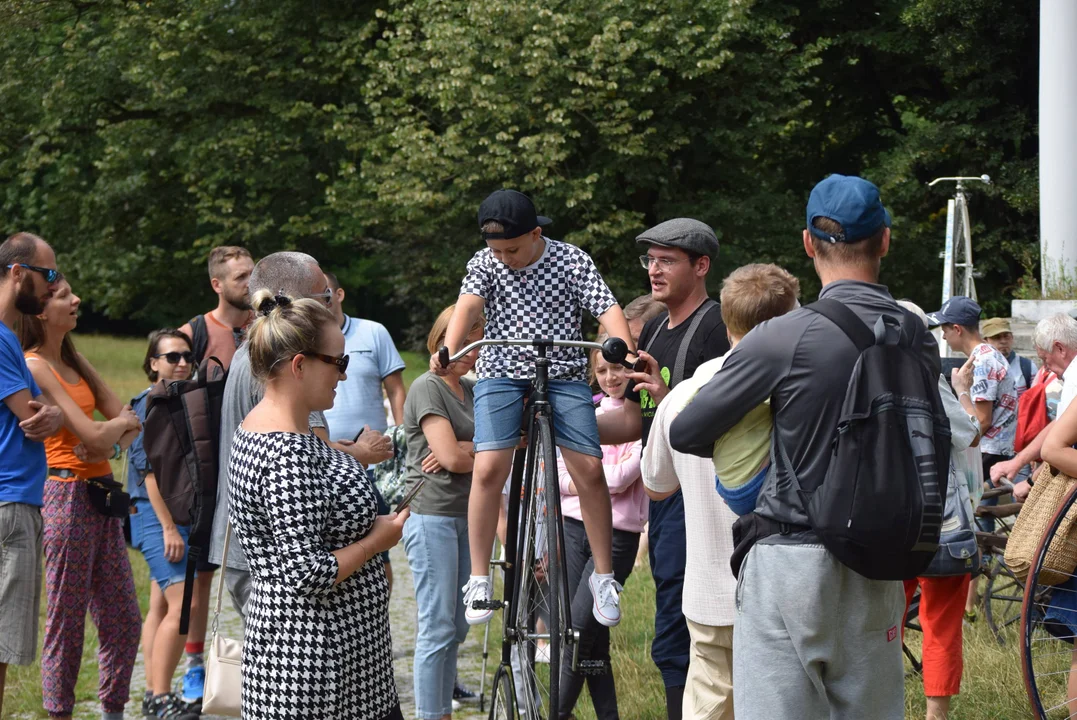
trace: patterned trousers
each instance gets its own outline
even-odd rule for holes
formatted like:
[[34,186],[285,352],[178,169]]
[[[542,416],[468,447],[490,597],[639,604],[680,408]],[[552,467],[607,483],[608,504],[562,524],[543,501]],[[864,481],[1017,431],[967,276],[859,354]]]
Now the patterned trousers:
[[47,610],[41,666],[44,707],[51,715],[68,715],[75,706],[75,689],[82,656],[87,609],[99,633],[98,661],[100,678],[99,696],[104,712],[121,712],[128,700],[130,682],[139,647],[141,616],[123,535],[122,520],[100,515],[89,502],[86,483],[78,481],[63,482],[50,479],[46,481],[43,509]]

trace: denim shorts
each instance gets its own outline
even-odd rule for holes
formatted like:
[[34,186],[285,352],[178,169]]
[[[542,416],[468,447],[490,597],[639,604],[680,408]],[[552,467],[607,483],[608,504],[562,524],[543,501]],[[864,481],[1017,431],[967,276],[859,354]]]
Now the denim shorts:
[[141,499],[134,499],[134,506],[137,512],[130,514],[132,545],[141,552],[149,568],[151,578],[156,582],[162,591],[171,585],[185,582],[187,559],[186,543],[189,539],[190,526],[177,525],[176,528],[185,543],[184,555],[179,562],[168,562],[164,555],[163,528],[149,501]]
[[[524,409],[523,398],[530,385],[529,379],[487,378],[478,380],[474,393],[475,422],[474,447],[477,452],[513,448],[519,443]],[[562,448],[601,458],[602,452],[599,444],[596,414],[589,385],[581,381],[550,380],[548,394],[552,406],[555,443]]]

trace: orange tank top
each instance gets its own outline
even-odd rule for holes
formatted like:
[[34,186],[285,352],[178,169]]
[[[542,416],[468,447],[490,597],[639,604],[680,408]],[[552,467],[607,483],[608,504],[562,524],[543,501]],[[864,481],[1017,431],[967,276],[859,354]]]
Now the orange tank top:
[[[74,452],[74,447],[82,441],[64,425],[59,432],[44,440],[48,468],[66,468],[81,478],[93,478],[111,474],[111,466],[107,460],[94,463],[87,463],[79,459]],[[90,387],[84,378],[80,378],[77,384],[68,383],[49,363],[50,370],[64,389],[86,416],[92,420],[96,404],[96,400]],[[26,358],[35,358],[41,362],[48,364],[46,360],[36,353],[25,353]],[[50,479],[61,481],[73,481],[77,478],[63,479],[50,475]]]

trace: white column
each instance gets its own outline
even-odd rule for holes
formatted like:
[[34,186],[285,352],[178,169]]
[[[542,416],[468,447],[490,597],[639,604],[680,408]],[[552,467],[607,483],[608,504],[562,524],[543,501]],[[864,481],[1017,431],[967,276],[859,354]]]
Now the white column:
[[1040,196],[1041,268],[1044,292],[1077,285],[1077,225],[1074,221],[1074,209],[1077,205],[1077,0],[1041,0],[1039,91],[1039,182]]

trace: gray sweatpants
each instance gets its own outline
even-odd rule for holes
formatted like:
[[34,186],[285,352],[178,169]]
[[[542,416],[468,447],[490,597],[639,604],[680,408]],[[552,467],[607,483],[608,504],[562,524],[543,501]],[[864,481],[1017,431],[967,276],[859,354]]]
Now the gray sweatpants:
[[801,718],[805,720],[902,720],[904,684],[901,635],[905,598],[901,582],[870,580],[845,567],[820,545],[756,545],[750,550],[741,569],[736,594],[737,615],[734,626],[733,685],[737,720],[773,720],[777,718]]

